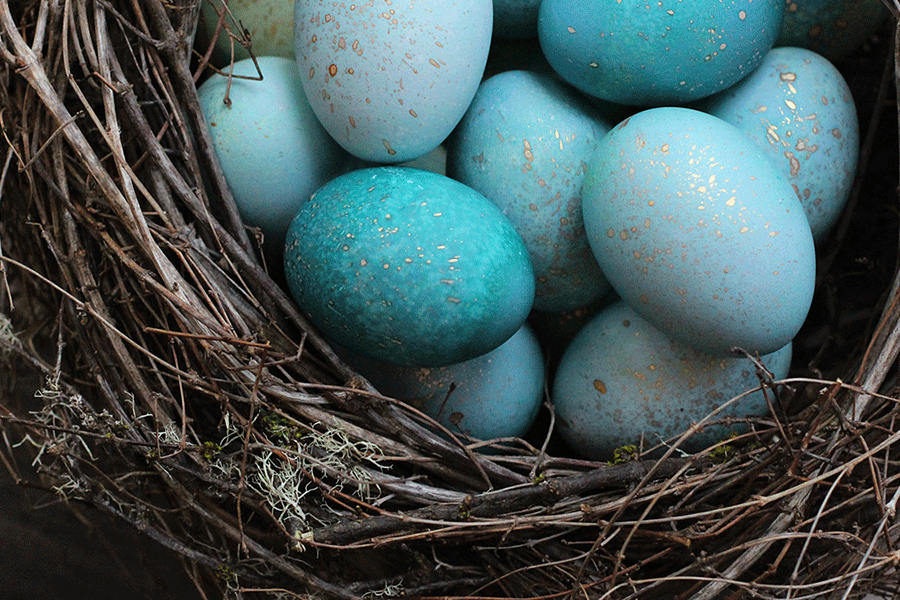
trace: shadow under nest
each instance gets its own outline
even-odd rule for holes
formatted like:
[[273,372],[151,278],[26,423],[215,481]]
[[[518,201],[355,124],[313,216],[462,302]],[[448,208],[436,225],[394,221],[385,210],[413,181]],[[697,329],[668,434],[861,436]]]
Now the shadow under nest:
[[773,411],[750,422],[750,432],[697,455],[683,455],[672,442],[661,457],[610,464],[577,459],[552,436],[553,416],[548,406],[527,439],[469,445],[413,408],[381,395],[340,361],[257,260],[256,241],[242,225],[212,149],[196,96],[197,65],[190,46],[198,8],[192,2],[97,2],[0,4],[0,113],[5,138],[0,209],[0,351],[11,374],[37,371],[45,378],[36,405],[0,405],[7,446],[22,439],[31,444],[42,475],[38,484],[73,502],[86,502],[123,520],[187,558],[199,589],[239,597],[319,597],[453,596],[543,598],[567,596],[619,598],[854,597],[873,591],[900,593],[888,574],[898,561],[898,384],[894,363],[900,344],[900,297],[894,278],[897,262],[897,98],[894,88],[893,21],[870,43],[838,64],[854,91],[863,133],[861,165],[851,204],[830,238],[820,247],[818,288],[811,315],[796,341],[792,378],[776,382],[759,373]]

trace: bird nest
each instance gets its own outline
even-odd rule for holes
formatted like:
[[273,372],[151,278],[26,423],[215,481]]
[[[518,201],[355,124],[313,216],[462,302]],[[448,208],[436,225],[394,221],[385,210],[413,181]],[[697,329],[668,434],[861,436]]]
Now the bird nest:
[[[258,232],[243,226],[215,156],[196,95],[196,83],[208,70],[192,43],[199,3],[182,0],[31,1],[0,4],[0,117],[5,141],[0,159],[0,348],[5,382],[36,370],[43,380],[32,400],[2,396],[3,462],[21,479],[114,515],[183,556],[200,591],[231,597],[421,597],[774,598],[857,597],[869,592],[900,592],[892,573],[900,555],[896,511],[900,490],[900,390],[894,365],[900,345],[900,286],[895,276],[898,231],[894,20],[870,43],[840,63],[856,96],[863,130],[859,175],[846,214],[820,250],[817,293],[809,319],[797,338],[791,378],[775,382],[761,366],[758,379],[769,400],[770,414],[750,421],[747,432],[697,454],[685,454],[674,439],[652,458],[638,451],[607,463],[577,459],[556,441],[550,402],[525,440],[466,441],[410,406],[383,395],[345,365],[303,316],[260,259]],[[37,476],[20,471],[12,446],[31,447]],[[688,437],[716,418],[712,415],[683,434]]]

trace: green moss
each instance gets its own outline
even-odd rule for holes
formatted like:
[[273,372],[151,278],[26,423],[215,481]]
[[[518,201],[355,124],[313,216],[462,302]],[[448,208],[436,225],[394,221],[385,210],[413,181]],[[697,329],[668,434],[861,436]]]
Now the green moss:
[[612,460],[608,463],[614,465],[639,460],[639,452],[637,446],[632,444],[633,445],[625,445],[615,449]]

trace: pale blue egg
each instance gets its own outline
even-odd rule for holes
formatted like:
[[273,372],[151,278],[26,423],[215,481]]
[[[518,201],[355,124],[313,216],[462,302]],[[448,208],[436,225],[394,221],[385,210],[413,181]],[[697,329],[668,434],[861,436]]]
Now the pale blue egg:
[[404,366],[441,366],[475,358],[498,347],[523,326],[534,301],[534,277],[527,249],[509,219],[481,194],[446,176],[411,168],[386,166],[359,170],[339,176],[323,186],[303,205],[289,228],[285,251],[285,275],[294,299],[326,336],[355,353]]
[[[259,57],[258,62],[263,80],[245,79],[260,77],[251,58],[234,64],[233,72],[239,79],[214,74],[199,87],[198,94],[202,110],[210,130],[216,153],[243,220],[249,225],[262,229],[267,247],[282,249],[288,226],[299,208],[317,188],[343,170],[350,157],[329,137],[316,118],[303,93],[294,60],[282,57]],[[230,103],[225,103],[226,93]]]
[[483,440],[524,436],[532,425],[544,398],[545,369],[543,354],[536,337],[530,326],[526,323],[512,337],[496,349],[467,361],[437,368],[404,367],[353,355],[342,354],[345,360],[384,394],[411,404],[436,420],[452,432]]
[[791,341],[803,324],[811,305],[815,283],[815,248],[809,224],[793,188],[767,154],[737,128],[714,116],[691,109],[670,107],[645,110],[618,124],[598,145],[583,184],[583,209],[588,240],[599,263],[614,289],[635,311],[671,337],[707,352],[725,356],[734,346],[762,354],[775,351]]
[[794,188],[808,218],[815,239],[818,243],[828,234],[849,199],[856,172],[859,152],[859,126],[856,109],[850,88],[839,71],[826,59],[817,53],[801,48],[774,48],[753,73],[732,87],[701,102],[697,107],[734,125],[768,153]]
[[447,174],[486,195],[513,222],[529,250],[536,278],[535,309],[553,312],[572,310],[590,303],[609,291],[610,287],[595,259],[585,236],[581,205],[581,190],[586,168],[597,142],[612,127],[575,90],[545,75],[515,70],[497,74],[482,84],[469,109],[448,142]]
[[490,45],[493,19],[492,0],[471,0],[463,3],[435,0],[375,5],[371,3],[336,3],[324,0],[298,0],[295,4],[295,54],[307,96],[316,114],[328,132],[350,153],[370,162],[396,164],[416,159],[430,152],[447,137],[464,113],[476,91],[484,70]]
[[[768,404],[762,391],[754,391],[760,384],[755,363],[747,358],[710,355],[673,340],[651,325],[621,300],[607,307],[580,330],[565,351],[556,372],[551,395],[560,435],[577,453],[593,459],[606,460],[612,458],[615,450],[629,444],[648,449],[663,443],[672,443],[680,435],[734,398],[742,397],[717,413],[710,423],[680,446],[682,451],[696,452],[748,428],[739,421],[748,417],[760,417],[768,414]],[[760,358],[774,380],[784,379],[788,374],[793,346],[789,341],[785,346]],[[727,419],[736,419],[735,425],[727,426]]]
[[586,93],[616,103],[646,106],[685,103],[717,92],[730,86],[752,71],[772,46],[780,28],[785,0],[731,0],[715,2],[647,2],[643,0],[542,0],[538,24],[540,43],[549,62],[562,78]]

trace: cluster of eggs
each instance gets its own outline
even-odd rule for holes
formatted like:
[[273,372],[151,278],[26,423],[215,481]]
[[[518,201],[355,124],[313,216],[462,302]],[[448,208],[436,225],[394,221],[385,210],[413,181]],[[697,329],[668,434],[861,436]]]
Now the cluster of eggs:
[[[726,422],[764,413],[770,400],[758,386],[762,369],[777,380],[788,375],[792,341],[806,319],[814,294],[816,246],[825,241],[850,193],[858,154],[858,126],[853,99],[841,74],[823,54],[797,45],[776,45],[801,1],[745,0],[705,3],[568,0],[365,1],[298,0],[287,13],[270,11],[239,17],[242,28],[259,22],[252,38],[256,58],[233,59],[234,38],[220,34],[222,73],[207,78],[197,90],[229,185],[246,222],[260,231],[297,303],[348,362],[384,393],[409,401],[455,433],[482,440],[524,436],[549,393],[561,437],[584,457],[605,458],[621,445],[669,440],[705,417]],[[574,335],[551,373],[533,326],[533,316],[589,310],[593,316]],[[207,36],[233,19],[246,0],[231,0],[227,9],[207,1]],[[704,448],[725,436],[725,428],[707,427],[685,442],[684,448]],[[517,39],[515,49],[540,47],[539,61],[529,52],[498,57],[504,42]],[[803,15],[816,11],[805,1]]]

